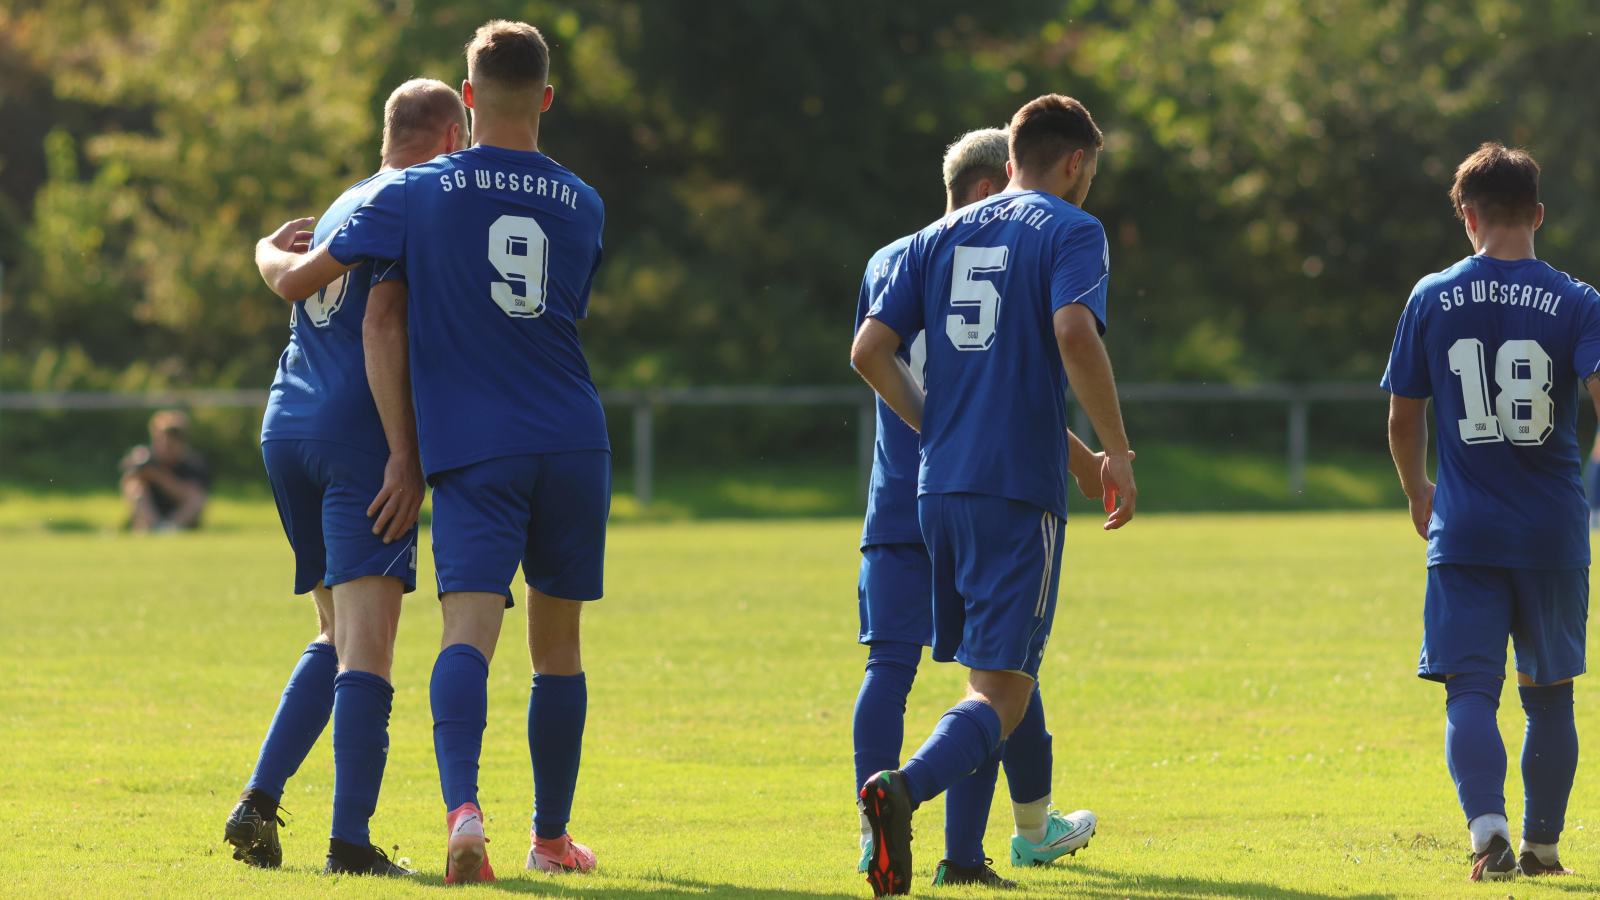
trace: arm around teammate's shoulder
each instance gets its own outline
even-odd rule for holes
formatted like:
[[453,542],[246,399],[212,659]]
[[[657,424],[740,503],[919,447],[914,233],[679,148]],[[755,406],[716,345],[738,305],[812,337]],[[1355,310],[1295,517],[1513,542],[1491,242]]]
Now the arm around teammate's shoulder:
[[291,303],[305,299],[336,279],[351,267],[333,258],[326,243],[315,249],[307,249],[309,234],[303,230],[312,223],[312,219],[304,218],[287,222],[271,234],[260,239],[255,248],[255,260],[263,280],[278,295]]

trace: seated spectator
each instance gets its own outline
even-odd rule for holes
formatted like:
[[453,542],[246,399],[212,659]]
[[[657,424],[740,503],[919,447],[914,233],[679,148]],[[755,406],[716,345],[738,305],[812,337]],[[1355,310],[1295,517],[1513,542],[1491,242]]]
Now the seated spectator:
[[123,459],[121,486],[129,511],[129,526],[132,530],[157,532],[198,528],[210,485],[210,474],[205,462],[189,448],[187,440],[189,421],[185,414],[176,410],[163,410],[154,414],[149,422],[150,444],[134,447]]

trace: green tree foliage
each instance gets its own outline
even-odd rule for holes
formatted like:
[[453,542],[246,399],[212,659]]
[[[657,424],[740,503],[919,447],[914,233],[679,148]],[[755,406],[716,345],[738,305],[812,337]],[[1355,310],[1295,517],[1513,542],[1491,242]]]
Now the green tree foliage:
[[[524,0],[491,9],[540,24],[553,44],[556,101],[542,133],[544,148],[596,186],[608,202],[607,255],[584,335],[602,385],[846,382],[845,344],[862,265],[873,250],[941,212],[941,147],[964,129],[1002,123],[1022,101],[1049,90],[1083,97],[1108,131],[1108,148],[1088,207],[1106,221],[1113,243],[1112,344],[1123,378],[1209,380],[1377,378],[1399,306],[1414,280],[1468,252],[1443,196],[1455,161],[1486,138],[1527,144],[1543,161],[1549,218],[1542,253],[1580,276],[1600,263],[1589,233],[1596,166],[1583,149],[1600,126],[1586,111],[1600,65],[1593,36],[1600,14],[1578,2],[1309,0],[927,3],[644,0],[564,3]],[[291,215],[317,213],[346,184],[375,168],[380,103],[393,84],[419,73],[459,82],[462,45],[490,9],[440,0],[75,2],[42,0],[0,14],[0,111],[50,109],[56,128],[0,133],[0,161],[37,157],[49,174],[37,191],[9,187],[21,238],[0,246],[16,265],[6,293],[5,386],[264,385],[284,336],[285,310],[259,283],[249,257],[253,238]],[[49,96],[31,101],[21,85],[43,83]]]

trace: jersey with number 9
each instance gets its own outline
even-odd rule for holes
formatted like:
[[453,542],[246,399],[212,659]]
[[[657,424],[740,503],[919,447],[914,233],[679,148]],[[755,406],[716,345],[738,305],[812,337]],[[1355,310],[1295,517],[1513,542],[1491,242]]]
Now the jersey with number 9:
[[926,328],[926,386],[919,493],[978,493],[1026,502],[1065,518],[1067,497],[1066,378],[1054,333],[1053,315],[1068,304],[1084,304],[1104,330],[1109,264],[1108,244],[1100,222],[1078,207],[1039,191],[1004,192],[956,211],[916,234],[868,312],[907,341]]
[[1410,398],[1432,397],[1439,457],[1433,515],[1429,529],[1429,564],[1447,563],[1547,569],[1579,568],[1589,564],[1586,502],[1580,479],[1581,459],[1575,431],[1579,384],[1600,367],[1600,293],[1537,259],[1509,261],[1479,255],[1418,282],[1400,319],[1382,386],[1391,393]]
[[329,249],[341,263],[365,259],[398,262],[377,267],[381,279],[397,274],[407,282],[412,375],[423,466],[430,474],[501,456],[610,449],[604,418],[575,326],[585,316],[593,278],[600,261],[604,210],[599,195],[573,173],[541,153],[478,145],[396,173],[336,232]]

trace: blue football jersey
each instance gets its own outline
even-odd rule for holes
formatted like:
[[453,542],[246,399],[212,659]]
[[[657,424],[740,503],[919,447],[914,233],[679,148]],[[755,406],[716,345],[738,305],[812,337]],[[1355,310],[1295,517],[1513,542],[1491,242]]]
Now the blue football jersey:
[[1024,501],[1065,518],[1067,510],[1067,442],[1066,378],[1054,332],[1053,313],[1074,302],[1088,307],[1104,330],[1110,255],[1104,229],[1095,217],[1057,197],[1037,191],[1000,193],[949,215],[917,233],[868,312],[904,338],[928,329],[919,493],[977,493]]
[[[917,488],[920,459],[918,435],[881,398],[876,401],[876,433],[873,462],[861,546],[922,542],[917,509]],[[869,260],[858,297],[855,325],[858,331],[873,300],[881,290],[914,236],[907,235],[879,250]],[[898,350],[900,357],[907,362],[920,385],[923,379],[926,355],[925,336],[920,332]]]
[[1382,388],[1410,399],[1432,397],[1438,453],[1437,486],[1429,532],[1429,562],[1544,569],[1587,567],[1590,557],[1576,428],[1577,386],[1600,366],[1600,297],[1594,289],[1536,259],[1509,261],[1474,255],[1417,283],[1401,316]]
[[410,168],[383,182],[333,237],[330,251],[345,264],[362,259],[399,261],[408,286],[411,371],[423,466],[428,475],[502,456],[610,449],[605,420],[577,332],[600,260],[604,209],[598,193],[571,172],[541,153],[478,145]]
[[[312,296],[291,305],[289,345],[281,355],[263,419],[261,439],[312,439],[336,442],[380,454],[388,453],[387,443],[366,377],[362,336],[362,326],[372,273],[370,265],[362,265],[348,272]],[[329,207],[315,225],[313,245],[324,243],[371,195],[381,180],[381,172],[351,186]]]

